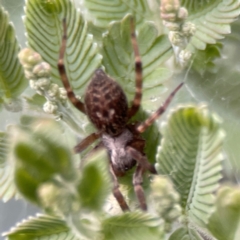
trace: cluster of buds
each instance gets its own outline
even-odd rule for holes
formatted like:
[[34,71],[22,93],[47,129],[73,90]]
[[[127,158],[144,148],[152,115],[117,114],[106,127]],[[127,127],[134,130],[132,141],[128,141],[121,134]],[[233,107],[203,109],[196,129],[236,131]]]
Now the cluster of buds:
[[29,84],[31,88],[35,90],[38,94],[44,96],[47,100],[43,107],[44,111],[47,113],[55,114],[53,115],[57,118],[60,118],[61,116],[59,109],[59,103],[63,105],[67,104],[67,97],[66,90],[60,87],[56,84],[51,82],[51,68],[49,64],[43,61],[41,55],[28,48],[24,48],[19,54],[20,61],[23,66],[25,73],[26,78],[29,80]]
[[169,29],[169,39],[173,47],[173,48],[176,58],[178,64],[183,67],[187,64],[192,55],[190,51],[186,49],[186,47],[189,42],[191,38],[194,34],[196,30],[194,24],[190,22],[187,22],[186,20],[188,16],[188,10],[183,7],[181,7],[179,0],[162,0],[161,3],[160,10],[164,25]]
[[171,182],[167,177],[159,176],[155,176],[151,184],[152,192],[152,198],[155,209],[158,214],[165,222],[164,226],[166,231],[170,231],[171,226],[174,221],[181,216],[181,207],[179,204],[180,198],[179,194],[175,191],[173,186]]

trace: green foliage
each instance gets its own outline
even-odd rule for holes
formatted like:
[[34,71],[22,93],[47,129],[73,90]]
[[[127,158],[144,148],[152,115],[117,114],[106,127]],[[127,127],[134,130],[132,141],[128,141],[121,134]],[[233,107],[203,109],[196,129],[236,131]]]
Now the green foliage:
[[1,132],[0,133],[0,150],[1,148],[0,157],[0,166],[1,168],[3,164],[4,165],[5,160],[7,156],[8,143],[8,138],[7,133]]
[[47,215],[38,214],[37,217],[32,217],[19,224],[17,228],[14,228],[10,231],[6,233],[3,234],[8,237],[9,240],[29,240],[36,239],[40,240],[47,239],[57,239],[55,240],[66,239],[76,240],[79,239],[75,237],[73,233],[72,234],[64,221],[59,219],[59,218]]
[[240,208],[239,204],[240,200],[240,189],[231,187],[223,186],[218,192],[216,203],[216,208],[214,212],[209,220],[208,227],[209,229],[215,237],[219,240],[223,240],[227,239],[231,240],[235,240],[239,238],[240,228]]
[[161,239],[162,234],[159,227],[160,222],[159,219],[153,217],[144,213],[138,212],[133,212],[131,213],[126,213],[119,216],[110,217],[103,221],[103,225],[102,229],[105,239],[120,240],[126,239],[126,236],[129,240],[140,239],[138,240],[149,239],[147,238],[154,240]]
[[[13,25],[9,22],[9,18],[7,12],[0,6],[0,47],[0,88],[1,86],[0,95],[0,104],[4,102],[9,105],[13,100],[13,99],[18,97],[25,89],[27,85],[27,82],[24,75],[23,68],[18,59],[17,55],[20,49],[15,35],[15,31]],[[14,110],[14,106],[12,106],[14,112],[19,109]],[[11,109],[11,106],[8,107]]]
[[18,196],[16,187],[13,181],[13,177],[14,171],[13,163],[9,160],[10,155],[9,152],[10,147],[9,136],[8,132],[0,132],[0,197],[3,202],[7,202],[10,199],[14,197],[17,198]]
[[87,23],[82,17],[79,11],[76,10],[71,1],[60,0],[54,1],[31,0],[27,2],[26,9],[25,25],[28,33],[28,46],[40,54],[44,60],[52,66],[52,78],[54,82],[59,84],[60,80],[57,67],[57,63],[59,56],[59,51],[62,39],[62,22],[64,18],[66,18],[67,24],[67,50],[65,54],[65,63],[69,79],[70,79],[73,88],[78,94],[82,95],[88,81],[95,69],[99,67],[101,63],[101,56],[97,51],[97,45],[93,42],[92,37],[87,31]]
[[[213,64],[207,61],[214,55],[219,55],[219,44],[215,45],[208,45],[207,49],[210,51],[197,54],[196,59],[196,63],[193,64],[199,66],[195,69],[201,74],[192,71],[190,75],[189,74],[189,79],[194,79],[194,81],[188,81],[187,83],[190,89],[190,90],[194,92],[196,98],[202,101],[208,102],[211,107],[227,122],[230,120],[231,122],[238,121],[240,115],[238,105],[239,107],[239,91],[240,91],[238,78],[240,77],[238,68],[239,66],[238,59],[239,35],[239,20],[233,24],[233,32],[231,36],[224,41],[221,52],[221,58],[214,61]],[[201,64],[210,64],[214,67],[214,71],[207,71],[205,72],[200,69]],[[203,54],[207,54],[204,62],[203,60]]]
[[35,124],[39,124],[38,128],[33,135],[31,128],[21,127],[14,129],[16,140],[14,148],[14,160],[16,161],[15,176],[16,184],[19,190],[25,197],[34,202],[39,203],[37,192],[40,185],[52,179],[56,173],[58,174],[64,179],[68,181],[74,179],[75,175],[75,171],[71,162],[71,157],[69,149],[65,146],[63,141],[59,141],[56,145],[56,139],[60,139],[62,133],[54,127],[53,123],[47,121],[43,121]]
[[216,116],[210,114],[206,108],[202,107],[183,107],[174,112],[168,120],[168,126],[164,128],[163,137],[160,150],[157,159],[158,165],[157,169],[160,173],[169,175],[181,197],[181,205],[183,209],[183,214],[185,215],[198,224],[205,226],[214,207],[214,201],[213,192],[217,191],[218,182],[221,178],[221,172],[222,168],[221,161],[223,160],[222,149],[224,134],[219,127],[219,122]]
[[101,152],[89,158],[87,163],[83,170],[81,179],[77,187],[78,192],[82,206],[88,208],[92,210],[100,210],[104,204],[106,198],[109,194],[111,192],[110,177],[108,170],[107,157],[105,152]]
[[182,6],[186,7],[189,12],[189,20],[196,24],[197,30],[190,43],[189,48],[192,49],[197,48],[195,49],[204,50],[208,44],[215,44],[217,40],[224,38],[224,34],[228,34],[231,32],[230,27],[230,23],[236,20],[236,17],[239,16],[240,10],[240,5],[239,1],[235,0],[219,0],[203,1],[185,0],[181,2]]
[[97,26],[102,28],[106,28],[110,22],[114,21],[118,21],[122,19],[127,13],[131,13],[132,15],[136,15],[137,17],[136,21],[139,22],[144,20],[142,19],[146,19],[150,20],[151,18],[151,13],[150,8],[146,1],[142,0],[137,1],[115,0],[111,1],[105,0],[96,1],[92,0],[85,0],[84,4],[90,14],[89,18],[92,17],[94,22]]
[[[42,123],[37,121],[35,124],[37,127],[33,134],[25,127],[18,129],[19,133],[21,137],[16,137],[15,148],[15,157],[16,161],[15,180],[19,190],[26,198],[36,202],[51,212],[63,214],[66,218],[67,223],[70,216],[71,222],[76,220],[76,214],[80,216],[78,213],[80,209],[101,210],[106,199],[110,191],[110,181],[107,168],[107,162],[99,160],[105,158],[102,154],[94,156],[78,174],[81,177],[75,177],[76,171],[72,168],[71,159],[65,146],[59,140],[59,134],[52,124],[45,121]],[[206,223],[213,204],[212,199],[212,193],[215,191],[221,171],[220,158],[221,143],[223,135],[219,127],[218,121],[204,109],[195,107],[179,108],[174,112],[169,120],[169,126],[165,127],[162,146],[159,156],[162,171],[172,177],[175,188],[180,192],[182,207],[187,215],[198,224]],[[144,214],[133,212],[134,213],[111,217],[103,218],[102,230],[107,239],[112,239],[113,235],[117,239],[121,239],[127,235],[132,239],[136,238],[136,234],[144,238],[149,237],[158,239],[161,234],[159,227],[160,219],[153,218]],[[182,173],[181,166],[185,164],[184,161],[191,161],[188,171],[184,173],[186,182],[183,189],[195,189],[188,192],[181,190],[182,182],[176,181],[176,178]],[[179,141],[184,141],[188,142],[183,147],[177,146]],[[73,223],[82,231],[82,223],[77,222]],[[169,163],[173,155],[178,164]],[[165,169],[166,165],[172,166],[174,170],[168,171]],[[187,148],[192,148],[192,153],[189,158]],[[89,234],[88,228],[84,227],[85,235]],[[196,140],[189,140],[189,137],[194,135]],[[38,142],[42,144],[38,147],[33,147]],[[193,154],[197,151],[195,148],[200,149],[197,155]],[[199,214],[198,207],[202,207],[202,211]],[[191,230],[193,236],[196,235],[195,230]],[[190,175],[195,171],[195,176]],[[187,185],[188,181],[193,184]],[[170,137],[174,135],[174,140]],[[191,169],[191,164],[195,170]],[[181,128],[187,128],[183,131]],[[209,142],[212,144],[209,148]]]
[[[213,109],[223,120],[223,127],[227,133],[224,148],[231,165],[230,175],[234,174],[240,177],[238,169],[240,165],[238,159],[240,152],[239,144],[238,143],[240,131],[239,118],[240,114],[239,107],[239,93],[240,89],[239,80],[240,76],[239,71],[239,58],[238,54],[240,45],[239,44],[240,37],[239,30],[239,20],[232,24],[231,34],[222,42],[223,44],[221,51],[221,58],[214,60],[214,72],[206,72],[200,75],[194,71],[190,71],[187,83],[189,89],[197,100],[205,102],[209,105],[210,109]],[[201,61],[203,63],[207,62],[205,58],[205,62]]]
[[[143,93],[142,108],[131,121],[138,122],[143,121],[162,104],[161,94],[172,85],[173,74],[180,70],[176,63],[180,57],[179,48],[187,55],[186,49],[195,54],[193,65],[182,56],[188,68],[192,67],[196,71],[189,76],[200,75],[204,88],[200,91],[194,89],[194,93],[204,96],[212,91],[219,79],[220,74],[227,73],[230,89],[236,87],[238,74],[234,76],[236,70],[229,74],[229,69],[220,64],[215,60],[221,56],[223,43],[216,43],[230,32],[230,24],[240,13],[240,4],[238,0],[197,1],[191,0],[181,1],[181,7],[177,0],[161,1],[165,6],[169,26],[159,17],[164,15],[159,9],[159,1],[112,0],[84,1],[81,12],[77,10],[72,1],[64,0],[27,0],[24,21],[27,33],[28,46],[41,55],[44,61],[50,64],[48,80],[53,82],[51,91],[58,90],[62,98],[58,106],[58,123],[51,119],[43,116],[41,110],[44,98],[26,93],[27,109],[29,113],[41,114],[36,117],[22,117],[20,126],[13,126],[6,131],[0,133],[0,196],[5,202],[18,194],[36,204],[50,215],[40,215],[22,222],[4,235],[9,239],[69,239],[92,240],[149,239],[212,239],[211,234],[219,239],[236,239],[239,229],[239,189],[223,188],[218,194],[217,201],[214,196],[222,176],[223,144],[224,134],[218,117],[203,106],[183,106],[175,108],[167,119],[160,136],[158,121],[142,135],[146,141],[145,153],[151,163],[155,163],[159,173],[164,174],[165,178],[158,176],[150,180],[145,175],[144,186],[149,211],[145,213],[136,210],[126,213],[120,213],[114,200],[109,197],[112,187],[108,158],[105,151],[92,152],[85,155],[89,149],[84,152],[79,165],[80,156],[73,156],[71,149],[76,143],[74,134],[66,133],[67,125],[82,137],[94,131],[86,118],[81,114],[75,116],[75,112],[66,102],[66,92],[58,86],[61,82],[57,67],[62,37],[62,19],[67,18],[67,45],[64,62],[71,86],[81,98],[94,70],[100,66],[122,86],[130,104],[135,92],[135,81],[134,56],[132,48],[129,19],[131,14],[136,18],[136,34],[143,66]],[[19,49],[12,26],[5,11],[1,8],[0,14],[2,34],[0,38],[1,49],[0,66],[0,102],[20,96],[26,86],[23,70],[16,56]],[[60,99],[41,84],[41,67],[38,82],[34,70],[23,64],[29,80],[39,86],[38,90],[49,102],[54,109]],[[184,27],[187,11],[189,16],[188,20],[195,24],[196,32],[190,41],[190,36],[181,38],[181,34],[185,36]],[[128,189],[131,194],[133,169],[126,178],[129,182],[122,180],[121,190]],[[123,194],[132,210],[137,208],[135,196]],[[186,87],[199,86],[198,78],[191,77]],[[238,99],[239,94],[234,94],[231,103]],[[168,27],[170,36],[165,35]],[[231,114],[239,113],[231,109]],[[217,67],[222,67],[218,74]],[[79,124],[75,124],[79,116]]]
[[170,236],[169,240],[192,240],[192,239],[196,240],[200,240],[202,239],[199,235],[195,230],[182,227],[178,229]]
[[[230,25],[238,16],[240,12],[239,7],[239,1],[235,0],[216,0],[206,1],[184,0],[180,4],[187,9],[189,13],[189,20],[197,25],[197,30],[195,35],[192,39],[189,48],[193,51],[195,49],[204,50],[208,44],[215,44],[217,40],[222,39],[225,34],[230,34]],[[85,0],[85,6],[90,14],[90,18],[98,27],[107,28],[109,22],[113,21],[120,20],[124,17],[126,13],[131,13],[137,18],[137,22],[141,22],[144,20],[153,20],[158,23],[159,16],[156,15],[156,8],[159,8],[159,0],[151,1],[150,7],[145,0],[137,1],[115,0],[110,2],[107,0],[96,1],[90,0]]]
[[164,229],[167,233],[171,231],[171,224],[180,217],[182,213],[182,209],[179,203],[180,196],[174,189],[175,186],[171,182],[168,177],[161,175],[157,175],[152,179],[151,188],[152,191],[151,196],[151,204],[153,205],[156,212],[164,221]]
[[222,47],[223,47],[221,43],[216,43],[215,45],[209,44],[207,45],[205,50],[198,50],[196,53],[193,64],[193,69],[197,72],[202,76],[203,76],[206,71],[208,71],[212,73],[217,73],[218,69],[218,67],[216,63],[214,63],[215,58],[217,58],[221,57],[221,53]]

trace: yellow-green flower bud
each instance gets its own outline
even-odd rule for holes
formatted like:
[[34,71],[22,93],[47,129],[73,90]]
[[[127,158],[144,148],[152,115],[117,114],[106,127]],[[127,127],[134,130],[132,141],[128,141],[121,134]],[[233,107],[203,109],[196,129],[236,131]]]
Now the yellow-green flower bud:
[[33,50],[29,48],[25,48],[23,49],[22,49],[18,55],[19,59],[21,63],[21,64],[26,65],[27,65],[29,69],[29,67],[33,67],[34,66],[42,61],[41,55],[33,51]]

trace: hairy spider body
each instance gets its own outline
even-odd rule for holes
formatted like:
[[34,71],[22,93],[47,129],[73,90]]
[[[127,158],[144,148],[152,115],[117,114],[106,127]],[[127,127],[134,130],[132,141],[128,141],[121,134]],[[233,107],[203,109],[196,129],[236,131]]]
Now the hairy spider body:
[[121,134],[128,121],[128,106],[126,97],[122,89],[117,82],[113,80],[104,73],[102,69],[97,69],[94,74],[93,78],[87,88],[85,95],[85,106],[87,115],[92,123],[93,123],[98,130],[110,135],[111,136],[115,136]]
[[[97,69],[94,74],[86,90],[85,97],[85,107],[86,113],[90,120],[100,132],[104,132],[101,136],[101,141],[108,152],[109,157],[111,160],[113,170],[116,176],[124,176],[127,171],[135,166],[136,162],[128,152],[126,152],[126,146],[133,144],[135,149],[143,153],[145,142],[141,137],[138,132],[134,132],[134,128],[132,124],[127,125],[128,117],[128,105],[126,96],[119,84],[108,76],[106,74],[102,69]],[[141,143],[139,146],[139,140]]]
[[125,175],[126,171],[127,171],[136,165],[136,161],[126,151],[126,147],[133,139],[133,135],[126,127],[121,134],[115,137],[105,134],[102,135],[102,140],[103,144],[107,150],[111,161],[114,172],[116,176],[121,176]]
[[58,63],[58,67],[61,78],[69,99],[75,107],[88,116],[91,122],[94,124],[98,131],[91,134],[80,142],[74,149],[76,153],[83,151],[96,140],[100,138],[101,140],[97,147],[92,150],[103,147],[108,151],[110,171],[113,181],[113,193],[120,206],[123,211],[130,210],[120,190],[117,177],[122,176],[130,169],[136,165],[136,169],[133,178],[133,184],[135,193],[142,210],[147,210],[146,200],[142,186],[143,178],[143,174],[148,171],[153,174],[157,173],[154,166],[149,163],[147,158],[144,153],[145,141],[140,135],[164,112],[174,96],[184,83],[179,84],[176,89],[171,93],[162,106],[157,109],[151,116],[141,123],[129,124],[128,122],[137,112],[140,106],[142,95],[142,65],[136,38],[133,18],[130,18],[131,40],[135,58],[136,86],[136,90],[134,98],[130,108],[128,108],[127,98],[118,83],[105,74],[103,70],[99,69],[96,70],[87,88],[85,95],[85,103],[83,103],[77,98],[73,92],[66,74],[64,63],[64,54],[66,49],[67,33],[66,20],[63,21],[63,36]]

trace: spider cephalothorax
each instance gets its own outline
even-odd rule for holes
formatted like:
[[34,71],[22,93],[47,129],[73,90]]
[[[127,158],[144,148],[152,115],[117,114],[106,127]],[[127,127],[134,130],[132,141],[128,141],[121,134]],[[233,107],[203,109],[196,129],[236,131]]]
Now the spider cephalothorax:
[[103,144],[106,148],[108,151],[114,171],[117,176],[125,175],[124,174],[125,172],[133,167],[136,163],[136,162],[132,157],[126,150],[126,146],[133,140],[133,136],[131,132],[126,128],[125,128],[121,134],[115,137],[113,137],[107,134],[103,134],[102,136],[102,140]]
[[101,139],[98,146],[103,147],[107,150],[109,158],[110,173],[112,174],[113,182],[113,193],[120,206],[123,211],[130,210],[119,188],[117,177],[122,176],[130,169],[136,165],[136,169],[133,178],[133,183],[135,192],[142,210],[147,210],[147,207],[144,192],[142,187],[143,175],[146,171],[155,174],[157,173],[153,165],[149,163],[144,153],[145,140],[139,135],[146,130],[165,110],[173,97],[183,84],[181,83],[171,94],[160,108],[142,123],[130,124],[128,122],[137,112],[140,106],[142,95],[142,66],[136,38],[133,18],[130,19],[131,35],[131,39],[135,57],[136,87],[136,91],[132,106],[128,108],[127,99],[120,85],[108,76],[100,69],[96,70],[87,88],[85,95],[85,103],[83,103],[77,98],[72,90],[67,77],[63,61],[66,45],[67,38],[66,31],[66,22],[64,19],[63,26],[64,31],[58,66],[59,72],[64,86],[67,92],[68,97],[75,107],[87,115],[90,120],[95,126],[98,131],[90,135],[84,139],[75,147],[75,153],[80,152],[85,149],[97,139]]

